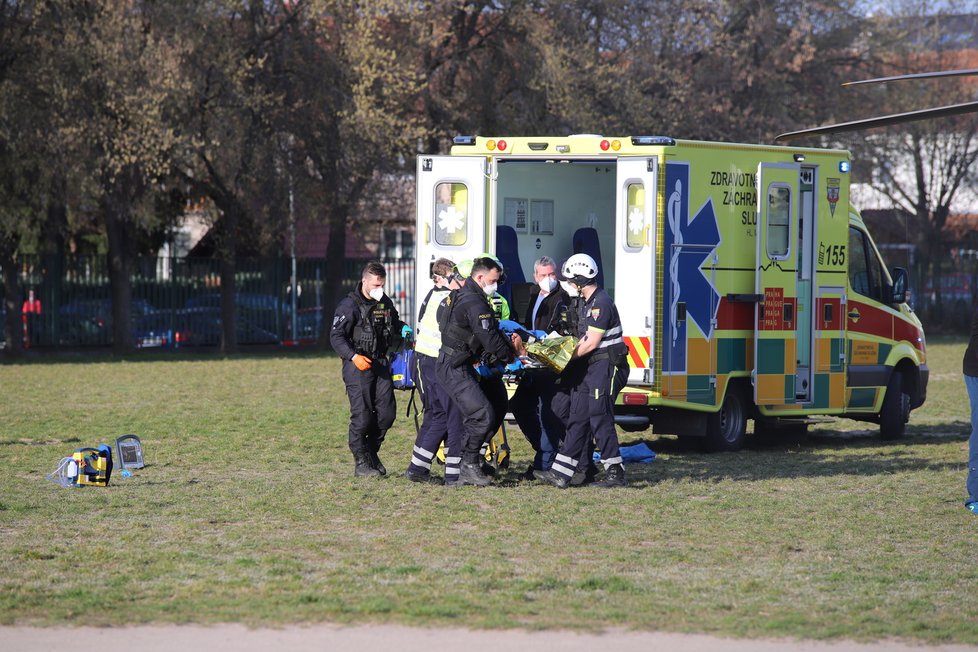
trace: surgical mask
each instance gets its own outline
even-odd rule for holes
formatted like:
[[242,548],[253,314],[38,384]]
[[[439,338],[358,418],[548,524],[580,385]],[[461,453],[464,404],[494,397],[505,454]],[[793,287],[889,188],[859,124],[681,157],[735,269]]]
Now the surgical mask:
[[381,286],[370,290],[368,294],[369,294],[370,298],[376,301],[380,301],[384,295],[384,290]]
[[560,284],[566,293],[571,297],[577,297],[581,295],[577,287],[571,283],[567,281],[561,281]]
[[497,283],[492,283],[483,287],[484,293],[488,296],[492,296],[496,292],[498,285]]
[[553,278],[548,276],[540,280],[538,284],[542,292],[546,293],[550,293],[555,289],[557,285],[557,281]]

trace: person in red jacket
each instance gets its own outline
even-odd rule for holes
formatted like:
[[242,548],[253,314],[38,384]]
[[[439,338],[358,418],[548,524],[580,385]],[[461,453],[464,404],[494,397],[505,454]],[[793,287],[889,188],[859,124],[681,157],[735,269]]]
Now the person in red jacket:
[[24,331],[24,344],[25,348],[29,348],[34,342],[36,344],[39,318],[38,317],[42,311],[41,301],[35,297],[34,289],[29,289],[27,298],[24,302],[22,308],[22,316]]

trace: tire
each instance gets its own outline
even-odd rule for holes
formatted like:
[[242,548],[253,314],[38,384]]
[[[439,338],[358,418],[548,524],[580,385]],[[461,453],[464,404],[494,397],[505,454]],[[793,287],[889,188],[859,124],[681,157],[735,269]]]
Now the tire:
[[729,386],[721,408],[717,413],[709,415],[707,422],[706,436],[703,443],[706,451],[711,452],[736,451],[741,449],[745,442],[748,409],[742,393],[734,386]]
[[887,385],[886,391],[879,416],[880,430],[880,435],[883,440],[894,440],[904,436],[906,424],[909,420],[911,397],[903,390],[903,380],[901,372],[894,370]]

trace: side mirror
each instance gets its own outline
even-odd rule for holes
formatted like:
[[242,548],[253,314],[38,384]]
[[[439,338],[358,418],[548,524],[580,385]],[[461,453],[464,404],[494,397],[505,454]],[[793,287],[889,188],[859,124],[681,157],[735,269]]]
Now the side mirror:
[[895,304],[901,304],[906,302],[908,291],[908,274],[906,268],[896,267],[892,271],[893,282],[890,303]]

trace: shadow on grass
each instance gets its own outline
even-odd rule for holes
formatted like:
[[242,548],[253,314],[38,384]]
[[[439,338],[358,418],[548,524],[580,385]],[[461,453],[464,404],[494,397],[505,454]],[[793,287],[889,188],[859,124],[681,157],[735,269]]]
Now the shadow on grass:
[[0,446],[18,445],[37,446],[59,445],[66,444],[73,444],[80,443],[81,439],[77,437],[70,437],[63,439],[36,439],[32,438],[14,439],[4,439],[0,440]]
[[645,479],[653,483],[668,479],[697,479],[715,481],[730,479],[758,480],[815,477],[888,475],[901,472],[942,471],[956,464],[932,460],[930,456],[916,453],[920,447],[967,440],[969,434],[964,423],[949,423],[928,428],[923,432],[914,432],[899,440],[885,441],[880,439],[876,430],[835,431],[820,430],[806,435],[794,435],[775,440],[767,438],[751,441],[745,450],[734,453],[707,454],[688,451],[675,439],[659,438],[645,442],[658,453],[670,455],[668,461],[657,468],[658,460],[642,469],[637,464],[628,468],[635,480]]
[[[664,481],[694,481],[717,482],[725,480],[757,480],[847,476],[866,476],[889,475],[902,472],[939,471],[965,464],[965,459],[955,462],[940,462],[914,452],[921,447],[968,440],[971,424],[959,421],[916,428],[903,438],[890,441],[880,440],[877,429],[841,430],[819,430],[809,433],[760,438],[751,436],[744,450],[731,453],[703,453],[674,437],[660,436],[638,439],[622,436],[622,445],[645,443],[661,457],[648,464],[626,464],[629,486],[625,489],[642,489]],[[499,473],[494,484],[508,487],[525,486],[532,483],[520,478],[525,466],[518,466]]]
[[217,346],[202,346],[164,350],[159,349],[143,350],[124,355],[114,355],[109,347],[96,347],[80,349],[32,349],[15,358],[0,355],[0,365],[6,366],[88,364],[178,361],[202,361],[231,359],[241,360],[302,359],[330,357],[337,357],[334,352],[314,346],[287,347],[275,345],[240,345],[236,352],[228,354],[222,353]]

